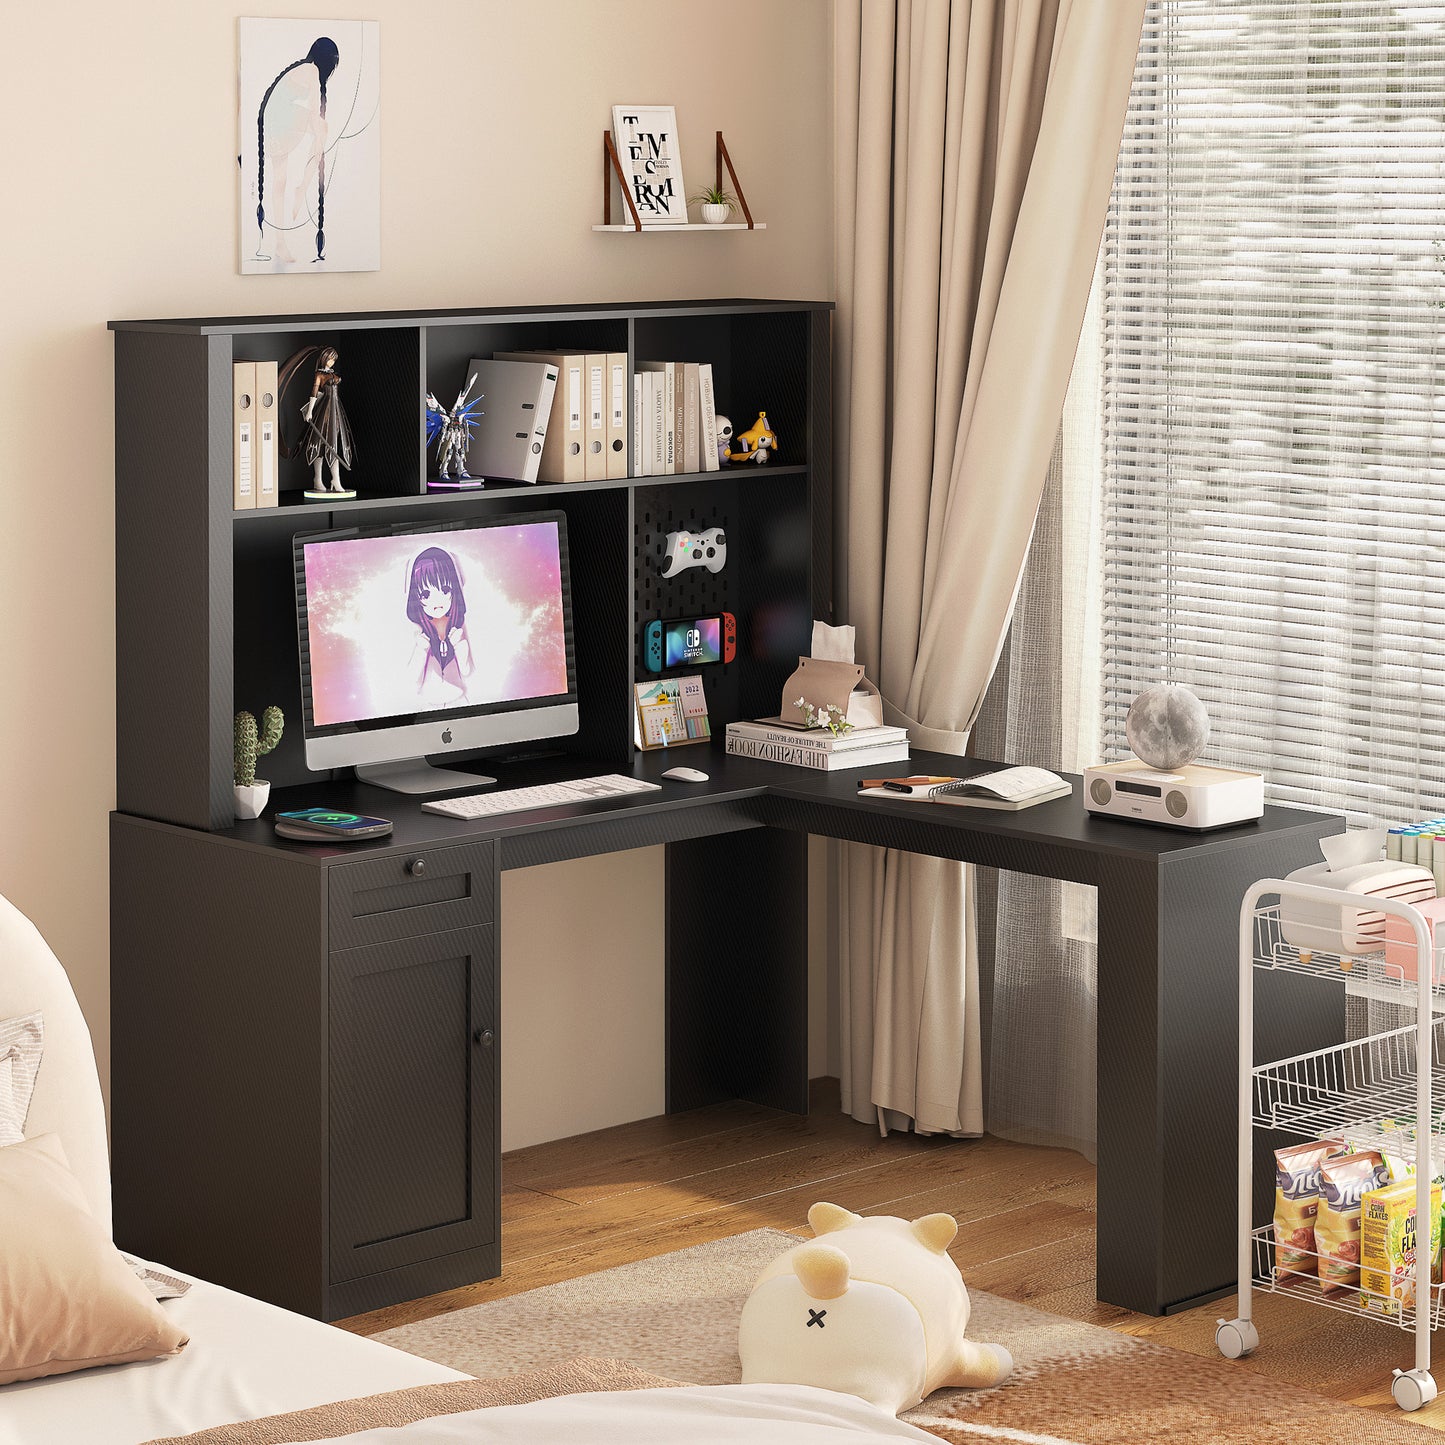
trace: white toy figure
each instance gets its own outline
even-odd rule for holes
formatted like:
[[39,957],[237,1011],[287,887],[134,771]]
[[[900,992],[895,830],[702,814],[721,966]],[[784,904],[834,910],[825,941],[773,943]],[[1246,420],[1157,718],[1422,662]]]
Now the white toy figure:
[[722,414],[715,414],[715,421],[719,461],[721,465],[727,465],[733,436],[733,426],[729,418]]
[[856,1395],[896,1415],[942,1387],[982,1388],[1000,1384],[1013,1370],[1012,1356],[1002,1346],[972,1342],[963,1336],[971,1309],[961,1274],[946,1251],[958,1228],[950,1214],[936,1213],[910,1222],[897,1217],[861,1217],[832,1203],[814,1203],[807,1216],[817,1238],[787,1251],[763,1270],[743,1310],[739,1339],[743,1383],[799,1383]]

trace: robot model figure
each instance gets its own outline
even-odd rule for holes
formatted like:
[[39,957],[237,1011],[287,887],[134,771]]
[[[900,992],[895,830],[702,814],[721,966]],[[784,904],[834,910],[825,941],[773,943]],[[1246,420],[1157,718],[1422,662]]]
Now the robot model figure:
[[[288,386],[308,362],[315,361],[309,397],[300,410],[304,426],[301,436],[294,445],[288,445],[282,437],[279,448],[282,456],[301,455],[313,470],[312,486],[306,490],[305,497],[319,500],[355,498],[356,492],[342,486],[340,472],[353,467],[356,455],[352,431],[340,399],[339,391],[341,379],[335,369],[339,354],[328,346],[302,348],[285,363],[278,380],[277,395],[279,413]],[[323,469],[330,475],[323,480]]]
[[437,443],[438,477],[429,485],[455,487],[467,484],[479,486],[480,482],[472,479],[466,469],[466,457],[475,425],[475,417],[484,414],[476,410],[483,398],[481,394],[468,402],[467,398],[476,380],[474,373],[459,393],[450,411],[444,410],[431,392],[426,395],[426,430],[427,444]]

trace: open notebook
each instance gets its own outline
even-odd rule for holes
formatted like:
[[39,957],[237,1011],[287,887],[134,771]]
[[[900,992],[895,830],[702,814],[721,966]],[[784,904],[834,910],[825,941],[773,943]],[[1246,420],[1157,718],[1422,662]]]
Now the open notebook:
[[1072,794],[1072,785],[1057,774],[1038,767],[1012,767],[968,778],[944,780],[920,777],[864,780],[859,787],[859,796],[879,796],[896,799],[961,805],[1015,811]]

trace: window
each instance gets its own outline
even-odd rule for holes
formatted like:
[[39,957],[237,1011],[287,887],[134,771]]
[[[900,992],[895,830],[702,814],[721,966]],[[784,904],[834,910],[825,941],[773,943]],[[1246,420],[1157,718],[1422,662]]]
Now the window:
[[1102,253],[1103,738],[1110,755],[1125,755],[1124,713],[1140,689],[1165,680],[1187,684],[1206,701],[1213,723],[1212,760],[1264,771],[1273,801],[1347,810],[1354,822],[1398,820],[1445,810],[1445,12],[1445,4],[1270,0],[1151,0]]

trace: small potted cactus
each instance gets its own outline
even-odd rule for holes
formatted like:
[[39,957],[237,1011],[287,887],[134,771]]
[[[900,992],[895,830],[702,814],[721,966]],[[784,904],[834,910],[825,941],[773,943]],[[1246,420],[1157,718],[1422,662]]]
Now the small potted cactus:
[[261,815],[269,799],[270,781],[255,779],[258,758],[272,752],[282,736],[284,720],[281,710],[273,705],[264,709],[259,726],[253,713],[243,711],[236,714],[234,732],[234,791],[236,816],[241,819],[255,819]]

